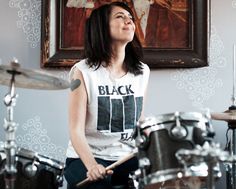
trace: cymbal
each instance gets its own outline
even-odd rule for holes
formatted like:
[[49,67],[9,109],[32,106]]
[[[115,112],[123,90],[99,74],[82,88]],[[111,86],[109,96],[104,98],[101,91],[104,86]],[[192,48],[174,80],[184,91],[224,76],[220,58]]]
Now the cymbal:
[[230,122],[236,122],[236,110],[227,110],[227,111],[220,113],[216,113],[218,112],[211,113],[211,118],[214,120],[220,120]]
[[12,61],[10,65],[0,65],[0,84],[5,85],[9,85],[11,81],[12,75],[15,75],[15,82],[14,80],[15,87],[33,89],[55,90],[69,88],[69,82],[60,78],[57,77],[49,73],[39,70],[26,69],[20,68],[20,64],[13,62]]

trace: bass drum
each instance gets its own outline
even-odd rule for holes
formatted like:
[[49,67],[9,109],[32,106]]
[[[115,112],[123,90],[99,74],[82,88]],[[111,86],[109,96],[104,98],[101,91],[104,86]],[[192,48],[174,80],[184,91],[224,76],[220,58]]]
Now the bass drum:
[[[136,145],[138,149],[139,169],[137,175],[139,174],[139,181],[141,188],[149,189],[156,188],[165,188],[194,189],[205,188],[208,174],[208,166],[206,162],[196,159],[185,167],[178,160],[176,156],[176,152],[181,149],[193,150],[198,145],[202,146],[205,141],[212,141],[214,134],[209,119],[200,113],[194,112],[177,112],[175,113],[166,114],[153,117],[148,117],[143,121],[138,123],[136,134]],[[221,177],[221,173],[218,165],[214,167],[214,177],[217,178]]]
[[[17,171],[15,183],[15,189],[57,189],[63,185],[63,176],[64,164],[54,159],[44,156],[32,151],[23,148],[19,148],[16,153]],[[0,166],[1,170],[0,179],[0,188],[3,189],[5,188],[5,182],[4,169],[6,161],[6,156],[3,150],[0,153]]]

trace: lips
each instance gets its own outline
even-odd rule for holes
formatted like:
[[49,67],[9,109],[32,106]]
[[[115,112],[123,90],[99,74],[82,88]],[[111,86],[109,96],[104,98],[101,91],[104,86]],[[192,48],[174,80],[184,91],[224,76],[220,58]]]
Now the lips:
[[133,31],[133,28],[129,27],[124,27],[123,30],[132,31]]

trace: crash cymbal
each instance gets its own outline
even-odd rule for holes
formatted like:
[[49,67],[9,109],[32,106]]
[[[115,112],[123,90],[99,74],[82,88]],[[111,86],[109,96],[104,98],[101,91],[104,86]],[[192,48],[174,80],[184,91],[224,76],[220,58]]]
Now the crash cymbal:
[[15,87],[33,89],[55,90],[69,88],[69,82],[60,78],[57,77],[49,73],[40,70],[24,69],[19,66],[21,65],[16,62],[12,62],[8,65],[0,65],[0,84],[5,85],[9,85],[11,81],[12,77],[13,74],[14,76],[14,83]]
[[230,122],[236,122],[236,110],[227,110],[227,111],[220,113],[216,113],[218,112],[211,113],[211,118],[214,120],[220,120]]

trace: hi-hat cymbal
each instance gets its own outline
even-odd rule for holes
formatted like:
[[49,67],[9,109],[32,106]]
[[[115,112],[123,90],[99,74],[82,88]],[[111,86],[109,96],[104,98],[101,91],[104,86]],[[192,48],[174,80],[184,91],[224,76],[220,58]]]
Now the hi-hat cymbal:
[[227,111],[220,113],[216,113],[218,112],[211,113],[211,118],[214,120],[220,120],[230,122],[236,122],[236,110],[227,110]]
[[14,80],[15,87],[23,88],[36,89],[53,90],[64,89],[69,88],[69,82],[46,72],[39,70],[26,69],[20,68],[20,64],[13,62],[12,61],[10,65],[0,65],[0,84],[7,85],[7,87],[10,83],[13,74],[15,77],[15,82]]

